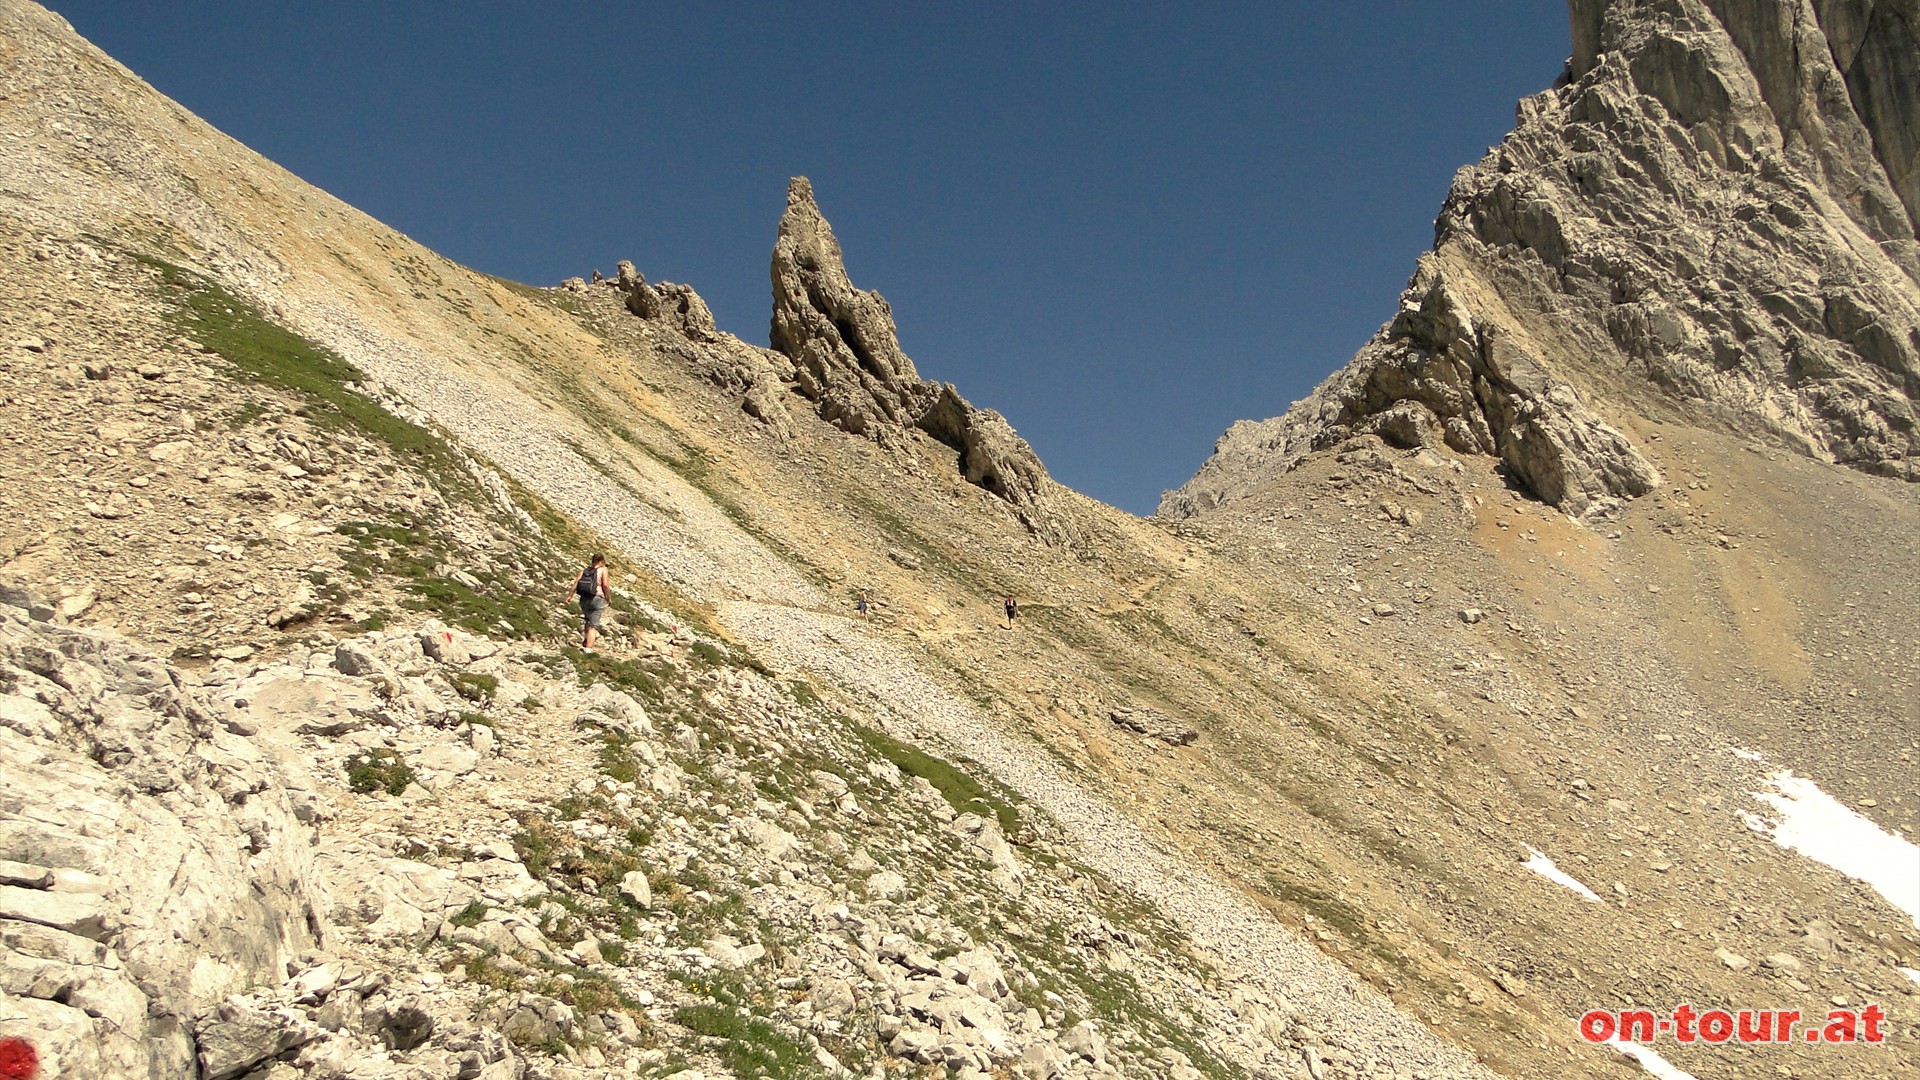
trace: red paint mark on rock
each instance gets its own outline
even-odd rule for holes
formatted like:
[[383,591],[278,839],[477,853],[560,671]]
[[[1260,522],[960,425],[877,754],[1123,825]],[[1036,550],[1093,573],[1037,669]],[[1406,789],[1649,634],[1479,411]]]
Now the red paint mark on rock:
[[0,1040],[0,1080],[33,1080],[39,1074],[39,1054],[32,1044],[18,1037],[8,1037]]

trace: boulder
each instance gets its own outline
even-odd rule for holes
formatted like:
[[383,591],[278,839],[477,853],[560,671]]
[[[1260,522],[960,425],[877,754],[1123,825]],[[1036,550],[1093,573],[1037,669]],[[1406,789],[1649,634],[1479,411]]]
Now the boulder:
[[585,691],[585,701],[590,718],[611,730],[630,737],[652,735],[653,729],[650,718],[644,707],[630,695],[601,684],[596,684]]
[[[1190,744],[1198,739],[1200,733],[1190,725],[1167,714],[1151,708],[1134,706],[1112,709],[1108,717],[1114,724],[1127,730],[1177,746]],[[1393,613],[1390,607],[1385,614]]]
[[619,894],[643,910],[652,907],[652,898],[649,880],[643,871],[631,871],[624,875],[618,885]]
[[244,1074],[267,1059],[280,1056],[320,1037],[322,1031],[294,1010],[262,1008],[243,999],[233,999],[220,1005],[214,1016],[198,1025],[195,1032],[202,1080],[231,1080]]
[[702,948],[704,953],[720,967],[732,970],[744,969],[766,956],[766,948],[758,942],[741,943],[728,935],[719,935],[707,941]]
[[473,659],[468,649],[464,635],[437,623],[431,623],[417,634],[417,638],[422,651],[427,657],[441,663],[452,665],[465,665]]
[[366,676],[375,674],[380,666],[371,651],[363,643],[352,640],[343,640],[336,645],[334,664],[336,669],[343,674],[351,676]]
[[1081,1021],[1062,1035],[1060,1044],[1067,1052],[1097,1065],[1105,1061],[1107,1052],[1107,1041],[1092,1021]]

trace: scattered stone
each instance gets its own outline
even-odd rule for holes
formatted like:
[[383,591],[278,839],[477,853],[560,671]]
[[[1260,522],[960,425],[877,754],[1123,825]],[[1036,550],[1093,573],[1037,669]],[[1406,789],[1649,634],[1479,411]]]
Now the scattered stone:
[[1525,979],[1511,972],[1496,970],[1492,976],[1492,980],[1497,987],[1512,997],[1519,998],[1527,996],[1530,988]]
[[371,652],[358,642],[351,640],[346,640],[338,643],[335,648],[334,665],[342,674],[352,676],[365,676],[374,674],[378,669],[378,664]]
[[644,872],[632,871],[625,874],[621,879],[618,886],[619,893],[635,905],[643,909],[652,907],[652,897],[650,883]]

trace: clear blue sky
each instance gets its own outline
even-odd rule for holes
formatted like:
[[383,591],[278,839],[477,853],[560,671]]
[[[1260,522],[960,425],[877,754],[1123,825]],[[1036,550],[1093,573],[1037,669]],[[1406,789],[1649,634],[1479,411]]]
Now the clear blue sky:
[[909,4],[371,2],[52,1],[81,32],[173,98],[290,170],[456,260],[491,273],[544,285],[631,257],[648,277],[692,283],[727,330],[764,345],[769,317],[768,259],[789,175],[810,175],[857,283],[891,300],[905,348],[924,376],[956,382],[971,401],[1003,411],[1064,483],[1138,513],[1193,473],[1229,422],[1275,415],[1348,358],[1392,311],[1456,168],[1477,158],[1511,127],[1516,99],[1551,85],[1568,50],[1567,12],[1557,0],[1373,0],[1220,4]]

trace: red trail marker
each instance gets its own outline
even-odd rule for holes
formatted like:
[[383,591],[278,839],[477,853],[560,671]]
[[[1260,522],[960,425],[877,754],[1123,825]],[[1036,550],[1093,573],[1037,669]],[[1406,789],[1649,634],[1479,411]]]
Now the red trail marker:
[[32,1044],[18,1037],[0,1038],[0,1080],[34,1080],[39,1071],[39,1054]]

